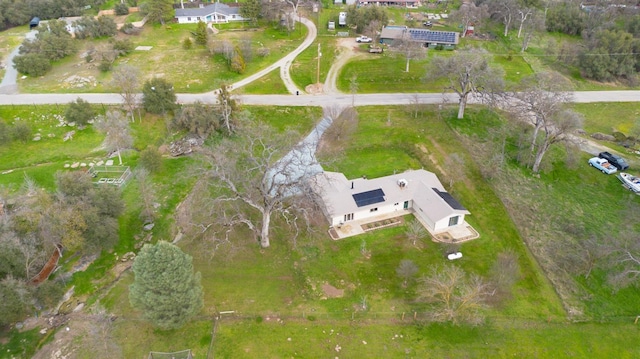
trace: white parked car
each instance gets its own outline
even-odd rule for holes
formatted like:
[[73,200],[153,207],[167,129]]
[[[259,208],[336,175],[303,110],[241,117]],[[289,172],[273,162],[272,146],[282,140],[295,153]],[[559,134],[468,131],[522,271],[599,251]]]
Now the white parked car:
[[356,42],[361,43],[368,43],[372,42],[372,39],[366,36],[359,36],[356,38]]

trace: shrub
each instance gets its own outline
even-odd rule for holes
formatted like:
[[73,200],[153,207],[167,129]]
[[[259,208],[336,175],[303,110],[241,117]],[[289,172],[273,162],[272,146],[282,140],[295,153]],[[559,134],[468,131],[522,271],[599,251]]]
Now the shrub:
[[134,44],[128,39],[124,39],[120,40],[114,39],[116,40],[112,40],[112,45],[113,49],[117,52],[118,56],[123,56],[132,52],[134,48]]
[[107,72],[111,70],[112,66],[112,62],[108,60],[102,60],[98,66],[98,69],[102,72]]
[[90,104],[80,98],[75,101],[70,103],[65,113],[65,116],[68,122],[74,122],[80,127],[85,126],[96,114]]
[[25,123],[23,122],[19,122],[14,125],[12,129],[12,138],[15,140],[25,142],[25,143],[31,138],[32,132],[31,128]]
[[29,54],[19,55],[13,58],[14,64],[17,71],[23,74],[35,77],[44,76],[52,67],[50,61],[43,55],[36,53],[27,53]]
[[183,41],[182,45],[183,49],[187,50],[191,49],[193,44],[190,38],[185,38]]
[[123,3],[117,3],[114,7],[115,14],[119,16],[126,15],[130,14],[129,13],[129,8],[127,4]]
[[154,147],[149,147],[142,151],[140,155],[139,164],[150,172],[152,173],[157,172],[162,168],[162,156],[158,149]]
[[258,56],[265,57],[269,55],[270,53],[270,52],[269,48],[265,47],[258,48],[256,52]]

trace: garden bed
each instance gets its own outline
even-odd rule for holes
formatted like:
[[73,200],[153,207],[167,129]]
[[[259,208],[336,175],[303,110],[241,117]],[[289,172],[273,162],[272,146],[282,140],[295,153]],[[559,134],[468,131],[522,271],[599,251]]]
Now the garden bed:
[[395,226],[400,225],[404,223],[404,221],[402,217],[394,217],[396,218],[391,218],[374,222],[369,223],[361,225],[362,229],[366,232],[379,229]]

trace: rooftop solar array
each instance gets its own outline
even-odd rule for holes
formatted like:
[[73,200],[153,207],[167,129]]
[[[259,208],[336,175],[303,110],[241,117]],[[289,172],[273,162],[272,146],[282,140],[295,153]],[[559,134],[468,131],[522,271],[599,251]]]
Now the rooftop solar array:
[[435,31],[420,29],[409,29],[410,35],[413,41],[428,42],[455,44],[456,42],[456,33],[454,32]]
[[352,195],[358,207],[361,207],[377,203],[384,202],[384,198],[385,194],[383,190],[379,188],[374,190],[358,193]]
[[439,191],[436,187],[431,189],[442,198],[452,209],[459,210],[466,210],[452,195],[447,192],[443,192]]

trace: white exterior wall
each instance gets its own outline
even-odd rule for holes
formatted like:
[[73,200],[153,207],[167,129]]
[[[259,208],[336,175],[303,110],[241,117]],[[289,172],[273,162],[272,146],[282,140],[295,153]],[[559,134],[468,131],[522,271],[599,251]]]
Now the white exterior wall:
[[[369,206],[365,209],[353,213],[354,215],[352,220],[348,221],[344,221],[344,216],[347,214],[345,213],[339,216],[333,217],[331,223],[332,226],[337,226],[342,223],[345,223],[353,221],[361,221],[381,215],[387,214],[404,210],[404,202],[400,202],[396,205],[393,203],[385,204],[387,203],[380,203],[377,207],[374,205]],[[371,208],[378,208],[378,211],[371,212]],[[411,206],[411,200],[410,203]]]
[[190,16],[192,17],[183,16],[179,16],[181,17],[177,17],[178,23],[182,24],[187,23],[198,23],[199,21],[206,22],[204,17]]
[[421,208],[417,206],[416,206],[412,209],[414,209],[414,214],[415,216],[419,216],[422,221],[430,228],[428,229],[434,229],[435,225],[435,223],[429,219]]
[[232,14],[227,16],[219,13],[216,13],[205,16],[180,16],[176,17],[178,24],[192,23],[196,23],[200,21],[207,23],[211,22],[216,23],[227,23],[231,21],[244,21],[244,19],[241,15],[237,14]]
[[457,215],[453,215],[436,222],[434,227],[434,231],[438,231],[445,230],[450,227],[449,226],[449,221],[451,217],[452,217],[458,216],[458,223],[456,226],[462,225],[464,223],[464,219],[465,215],[463,214],[459,214]]

